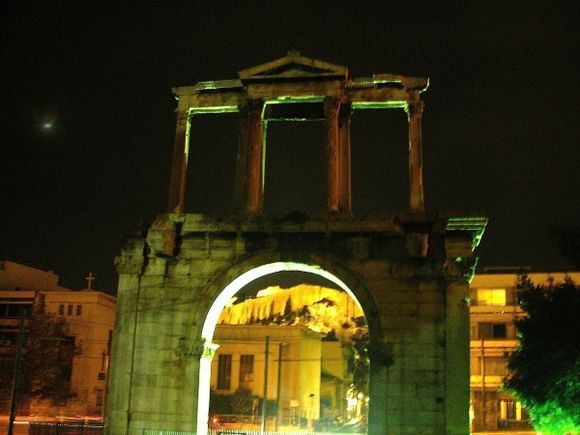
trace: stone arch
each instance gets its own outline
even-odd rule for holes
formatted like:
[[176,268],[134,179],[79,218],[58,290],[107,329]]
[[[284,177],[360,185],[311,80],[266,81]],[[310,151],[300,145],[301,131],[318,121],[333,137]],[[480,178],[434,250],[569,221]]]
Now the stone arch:
[[205,313],[202,328],[196,330],[201,332],[201,336],[191,338],[202,341],[204,348],[200,359],[199,372],[197,410],[197,434],[206,434],[208,425],[209,398],[211,367],[211,358],[216,348],[212,341],[219,315],[230,298],[242,288],[256,279],[281,271],[297,271],[315,274],[330,280],[350,295],[361,308],[365,315],[369,329],[371,377],[369,380],[371,397],[376,396],[370,403],[369,412],[369,423],[373,413],[373,402],[384,403],[386,399],[386,389],[372,389],[373,377],[378,375],[383,371],[374,366],[385,366],[388,350],[380,320],[379,311],[375,300],[361,277],[344,267],[335,259],[310,253],[287,255],[280,252],[268,252],[244,260],[235,264],[218,274],[206,287],[205,291],[212,302]]

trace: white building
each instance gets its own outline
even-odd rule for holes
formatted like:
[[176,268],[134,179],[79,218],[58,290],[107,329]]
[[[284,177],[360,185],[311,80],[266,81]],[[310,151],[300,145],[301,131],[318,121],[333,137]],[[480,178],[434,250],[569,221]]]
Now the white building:
[[[266,382],[266,398],[278,403],[278,417],[280,426],[299,426],[303,420],[309,421],[318,420],[320,413],[320,390],[322,346],[321,335],[302,327],[270,325],[266,326],[256,325],[217,325],[214,341],[219,346],[213,358],[211,384],[212,390],[219,394],[230,394],[239,389],[248,390],[253,396],[264,397],[264,383]],[[261,409],[255,410],[260,415]]]
[[[114,326],[115,310],[115,298],[105,293],[89,289],[74,291],[58,285],[58,276],[51,271],[44,271],[10,261],[0,261],[0,353],[5,355],[10,354],[17,342],[19,323],[20,308],[25,307],[28,314],[34,309],[61,316],[66,320],[69,328],[70,340],[78,349],[72,361],[71,386],[76,395],[63,407],[54,407],[47,401],[34,401],[31,405],[30,412],[37,415],[100,416],[104,410],[104,406],[111,339]],[[3,409],[8,406],[6,399],[0,405]]]

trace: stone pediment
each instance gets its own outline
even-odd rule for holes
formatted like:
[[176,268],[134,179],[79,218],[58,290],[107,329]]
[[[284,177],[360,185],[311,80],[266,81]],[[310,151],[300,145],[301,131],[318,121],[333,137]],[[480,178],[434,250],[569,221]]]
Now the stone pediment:
[[348,69],[344,66],[337,65],[327,62],[302,56],[299,52],[291,51],[287,56],[262,64],[239,71],[238,76],[243,81],[262,81],[290,79],[292,80],[324,78],[331,78],[346,79],[348,74]]

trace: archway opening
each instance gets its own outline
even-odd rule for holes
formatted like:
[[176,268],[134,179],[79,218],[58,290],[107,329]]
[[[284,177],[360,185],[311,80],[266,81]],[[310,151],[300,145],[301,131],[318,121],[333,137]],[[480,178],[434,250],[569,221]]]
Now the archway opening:
[[404,110],[355,110],[352,115],[351,130],[352,158],[352,190],[353,210],[355,214],[362,216],[372,213],[394,213],[408,208],[409,189],[408,156],[409,152],[408,123]]
[[258,267],[239,276],[223,289],[210,309],[202,331],[206,348],[213,358],[201,358],[198,409],[198,434],[207,431],[211,404],[209,427],[238,430],[260,430],[265,432],[290,433],[306,429],[319,432],[345,431],[366,434],[368,407],[368,386],[369,360],[367,352],[368,338],[368,327],[363,310],[352,291],[336,276],[318,267],[301,263],[278,262]]
[[[267,136],[265,154],[264,212],[269,215],[283,216],[299,210],[309,216],[318,213],[326,206],[326,190],[324,142],[325,129],[323,121],[310,121],[304,122],[289,120],[267,121]],[[284,107],[293,105],[282,104],[274,106]]]
[[234,208],[234,191],[236,167],[236,145],[238,141],[239,118],[237,113],[220,113],[220,117],[213,114],[198,114],[192,118],[189,139],[188,162],[186,184],[185,210],[190,213],[203,213],[219,215],[229,215]]

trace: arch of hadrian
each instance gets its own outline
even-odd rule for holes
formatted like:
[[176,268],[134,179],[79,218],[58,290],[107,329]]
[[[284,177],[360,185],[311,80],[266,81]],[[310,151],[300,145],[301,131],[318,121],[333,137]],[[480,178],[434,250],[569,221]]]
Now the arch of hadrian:
[[[252,279],[282,270],[303,270],[326,276],[354,296],[363,309],[369,325],[370,367],[369,434],[467,434],[469,430],[469,356],[468,283],[477,262],[473,254],[487,224],[484,217],[425,212],[423,197],[421,119],[424,106],[419,94],[427,89],[427,79],[377,73],[369,78],[349,79],[347,68],[289,52],[285,57],[238,72],[238,79],[206,82],[173,89],[178,101],[176,135],[168,210],[126,245],[116,260],[119,277],[117,315],[108,398],[108,433],[153,433],[175,431],[206,433],[210,364],[214,347],[212,338],[217,316],[230,296]],[[350,120],[352,111],[368,109],[406,110],[409,134],[409,210],[396,215],[359,219],[351,213]],[[299,120],[322,119],[326,127],[326,149],[327,213],[300,222],[273,220],[263,215],[265,137],[268,120]],[[228,217],[216,217],[184,211],[189,140],[197,115],[239,112],[240,126],[235,189],[235,213]]]

